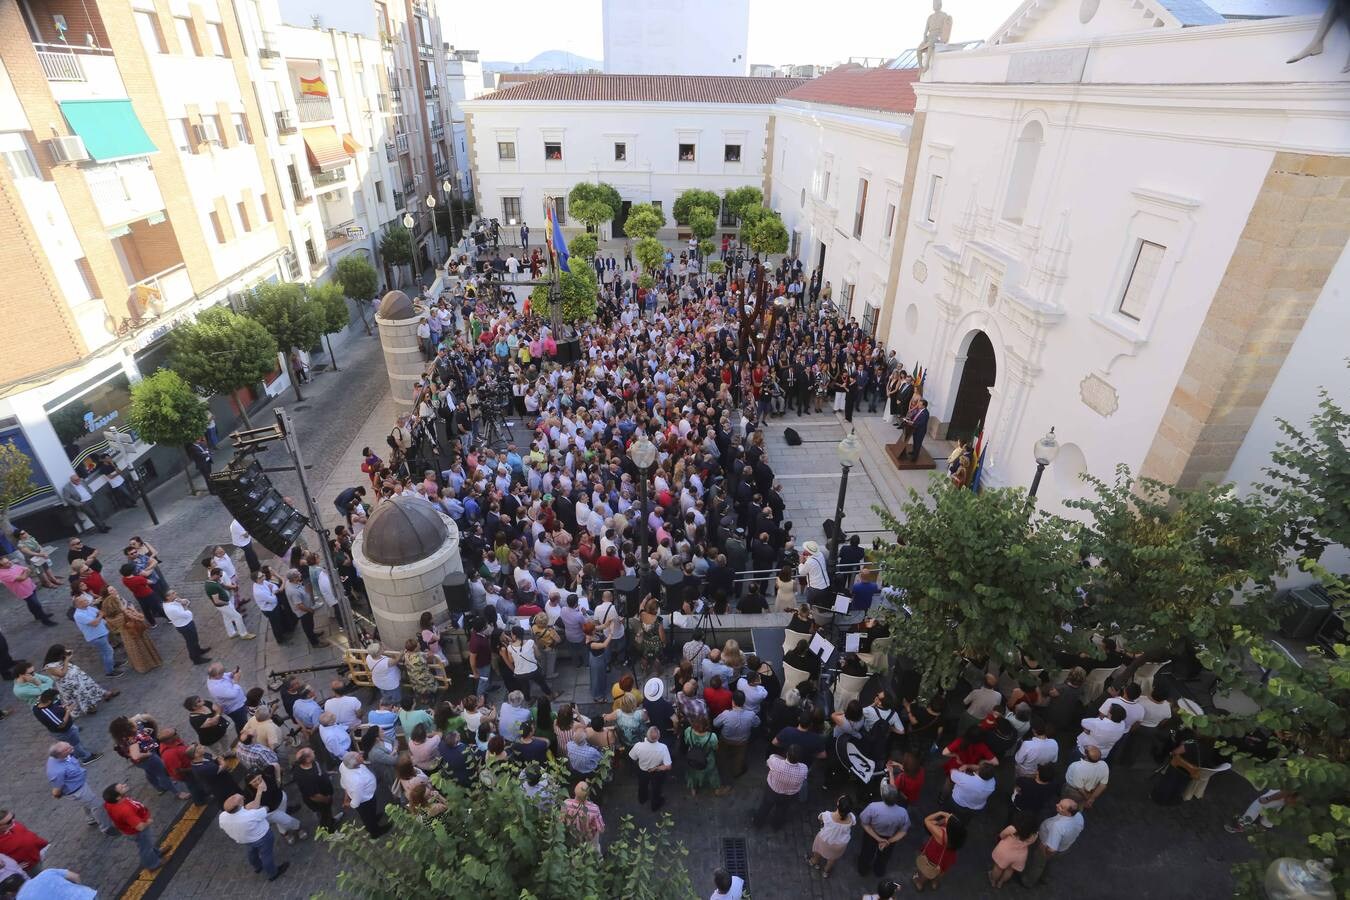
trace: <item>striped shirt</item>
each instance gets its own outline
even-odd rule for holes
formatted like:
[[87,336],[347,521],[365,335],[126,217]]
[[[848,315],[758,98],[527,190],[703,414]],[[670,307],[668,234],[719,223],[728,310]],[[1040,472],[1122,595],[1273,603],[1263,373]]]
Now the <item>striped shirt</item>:
[[787,796],[797,795],[809,775],[809,767],[804,763],[791,763],[784,757],[775,754],[770,756],[767,762],[768,769],[767,780],[768,786],[776,793]]

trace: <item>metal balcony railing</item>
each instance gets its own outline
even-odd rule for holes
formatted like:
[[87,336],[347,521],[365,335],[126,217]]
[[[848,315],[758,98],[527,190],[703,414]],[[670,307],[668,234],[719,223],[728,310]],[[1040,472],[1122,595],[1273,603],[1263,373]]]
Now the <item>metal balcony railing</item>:
[[385,153],[387,162],[393,162],[397,156],[397,152],[395,144],[392,142],[387,142],[385,145]]
[[279,110],[275,114],[278,133],[283,135],[296,133],[298,129],[294,121],[290,110]]
[[300,122],[310,123],[329,120],[333,118],[333,111],[331,101],[327,98],[302,96],[296,99]]
[[328,171],[312,172],[311,177],[312,181],[316,188],[328,187],[334,185],[344,183],[346,179],[345,168],[333,171]]
[[46,79],[53,82],[86,82],[84,71],[77,56],[73,53],[56,51],[38,50],[37,54]]

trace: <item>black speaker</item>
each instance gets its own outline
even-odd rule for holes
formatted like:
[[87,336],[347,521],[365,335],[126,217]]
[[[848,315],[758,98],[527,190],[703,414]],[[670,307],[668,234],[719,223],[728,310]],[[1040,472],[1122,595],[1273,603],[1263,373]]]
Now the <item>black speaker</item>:
[[255,541],[271,552],[281,554],[293,545],[309,522],[307,518],[288,504],[272,484],[255,460],[244,464],[234,464],[210,476],[210,483],[213,491],[233,517],[248,531]]
[[1333,605],[1329,593],[1318,585],[1311,585],[1305,588],[1290,591],[1283,600],[1284,613],[1280,623],[1280,633],[1287,638],[1301,640],[1311,639],[1319,630],[1330,614]]
[[442,583],[442,587],[447,607],[452,617],[457,618],[471,610],[471,603],[469,593],[467,589],[467,579],[465,574],[457,571],[446,576]]
[[786,427],[784,431],[784,441],[790,446],[798,446],[802,444],[802,439],[799,434],[793,427]]

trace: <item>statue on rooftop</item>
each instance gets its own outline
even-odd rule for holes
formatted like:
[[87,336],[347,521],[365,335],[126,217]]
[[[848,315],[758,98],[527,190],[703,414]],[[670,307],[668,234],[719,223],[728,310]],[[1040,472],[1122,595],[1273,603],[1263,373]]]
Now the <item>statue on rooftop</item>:
[[[1306,47],[1287,61],[1287,63],[1294,63],[1311,56],[1319,55],[1323,52],[1325,39],[1339,18],[1345,22],[1348,30],[1350,27],[1350,0],[1330,0],[1316,31],[1312,39]],[[1350,72],[1350,60],[1348,60],[1341,72]]]
[[923,40],[916,49],[916,58],[920,69],[926,71],[931,65],[933,57],[939,45],[950,42],[952,27],[952,17],[942,11],[942,0],[934,0],[933,5],[934,12],[927,18]]

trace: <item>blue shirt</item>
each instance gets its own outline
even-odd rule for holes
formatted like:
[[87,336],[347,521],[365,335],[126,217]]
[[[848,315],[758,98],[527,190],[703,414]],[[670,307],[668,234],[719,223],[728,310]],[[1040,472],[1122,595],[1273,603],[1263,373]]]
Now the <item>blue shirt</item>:
[[385,738],[391,741],[395,740],[395,727],[398,721],[397,712],[376,709],[368,712],[368,724],[378,725],[381,729]]
[[578,774],[586,775],[595,772],[598,767],[602,757],[601,752],[586,742],[579,743],[569,740],[566,747],[567,756],[571,769]]
[[109,633],[105,622],[99,619],[99,610],[91,606],[81,609],[77,609],[74,614],[74,620],[84,637],[85,641],[95,641],[101,638],[106,638]]
[[67,878],[67,869],[47,869],[40,872],[29,881],[25,882],[15,896],[21,900],[92,900],[96,895],[96,890],[87,886],[70,882]]
[[872,607],[876,595],[880,589],[879,583],[874,581],[860,581],[852,586],[852,596],[850,604],[850,611],[866,611]]
[[293,704],[293,718],[308,728],[318,728],[318,721],[322,711],[322,707],[315,699],[301,698]]
[[520,725],[531,718],[533,710],[529,707],[516,707],[507,702],[501,709],[499,720],[499,733],[508,742],[518,741],[520,734]]
[[46,765],[46,772],[49,782],[53,788],[60,789],[64,796],[78,791],[85,786],[87,779],[87,774],[84,768],[72,753],[63,760],[58,760],[49,756]]

